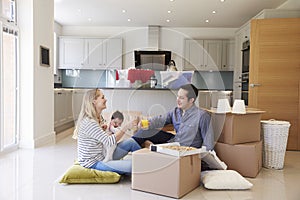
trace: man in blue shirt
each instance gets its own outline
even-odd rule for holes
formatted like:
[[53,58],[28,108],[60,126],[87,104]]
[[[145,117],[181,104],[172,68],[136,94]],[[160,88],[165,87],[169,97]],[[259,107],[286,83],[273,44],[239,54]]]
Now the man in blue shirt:
[[[189,146],[199,148],[206,145],[207,150],[212,150],[214,147],[214,136],[213,131],[211,125],[211,119],[210,114],[206,111],[199,108],[195,105],[195,101],[198,95],[198,90],[193,84],[187,84],[180,87],[178,91],[177,98],[177,107],[170,111],[164,115],[157,116],[149,119],[149,129],[145,130],[141,129],[133,136],[133,139],[138,142],[141,147],[146,141],[156,144],[171,142],[179,142],[181,146]],[[176,134],[169,133],[159,129],[169,124],[173,124]]]

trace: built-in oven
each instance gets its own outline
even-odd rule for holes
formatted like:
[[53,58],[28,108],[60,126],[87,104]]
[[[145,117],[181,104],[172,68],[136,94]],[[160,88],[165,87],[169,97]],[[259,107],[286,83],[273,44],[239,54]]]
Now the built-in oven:
[[248,101],[249,83],[249,73],[250,49],[250,41],[248,40],[244,42],[243,41],[242,50],[242,73],[241,80],[242,78],[241,89],[242,87],[241,96],[241,100],[242,98],[245,102],[245,105],[248,105]]

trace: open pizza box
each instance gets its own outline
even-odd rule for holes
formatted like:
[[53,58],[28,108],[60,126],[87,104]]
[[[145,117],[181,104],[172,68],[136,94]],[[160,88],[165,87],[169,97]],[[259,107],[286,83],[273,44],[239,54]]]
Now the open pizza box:
[[153,145],[150,146],[150,150],[152,151],[161,153],[178,157],[192,155],[196,154],[200,154],[202,150],[201,148],[199,149],[193,147],[181,146],[180,147],[180,143],[176,142],[172,142],[174,143],[168,143]]
[[150,150],[152,151],[161,153],[178,157],[191,155],[198,154],[202,161],[203,161],[209,165],[207,166],[211,169],[218,169],[223,170],[227,169],[227,165],[218,158],[214,150],[206,151],[206,147],[198,148],[182,146],[180,146],[180,143],[176,142],[172,142],[174,143],[168,143],[153,145],[150,146]]

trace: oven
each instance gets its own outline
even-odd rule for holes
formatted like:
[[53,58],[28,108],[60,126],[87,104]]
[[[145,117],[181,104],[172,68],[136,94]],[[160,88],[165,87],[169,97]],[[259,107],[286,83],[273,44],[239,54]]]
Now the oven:
[[249,73],[250,49],[250,41],[248,40],[244,42],[242,46],[243,47],[242,52],[242,73],[241,80],[242,78],[241,89],[242,87],[241,100],[242,98],[245,102],[245,105],[248,105],[248,101],[249,83]]

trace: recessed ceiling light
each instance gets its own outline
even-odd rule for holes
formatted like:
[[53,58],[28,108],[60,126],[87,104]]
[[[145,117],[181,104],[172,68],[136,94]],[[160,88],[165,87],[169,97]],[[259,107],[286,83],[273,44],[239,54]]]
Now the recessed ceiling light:
[[207,23],[210,21],[207,19],[204,21]]
[[170,13],[173,11],[169,10],[166,12]]
[[165,21],[169,23],[171,21],[168,19]]
[[123,8],[122,13],[126,13],[126,10],[124,9]]
[[221,2],[225,2],[225,0],[220,0]]
[[211,12],[214,14],[216,14],[216,11],[214,10]]
[[129,22],[132,20],[129,18],[126,20]]
[[88,18],[88,21],[91,22],[93,20],[90,18]]
[[175,0],[170,0],[170,2],[173,2]]

